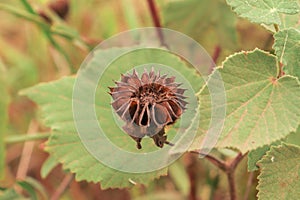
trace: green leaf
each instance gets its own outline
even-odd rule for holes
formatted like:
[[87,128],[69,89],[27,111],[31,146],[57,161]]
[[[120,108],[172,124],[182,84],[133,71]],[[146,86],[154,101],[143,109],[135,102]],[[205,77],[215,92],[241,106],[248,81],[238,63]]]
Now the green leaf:
[[[101,187],[105,188],[128,187],[133,186],[133,182],[146,184],[154,179],[167,173],[167,168],[147,173],[125,173],[108,167],[97,160],[89,153],[83,145],[78,134],[73,120],[72,103],[72,95],[75,79],[74,77],[66,77],[60,80],[48,83],[43,83],[23,91],[21,94],[25,94],[39,105],[46,125],[52,128],[53,133],[47,144],[46,150],[57,160],[62,163],[64,168],[76,174],[76,179],[79,181],[83,180],[95,182],[101,182]],[[168,53],[163,54],[154,50],[148,49],[146,53],[140,53],[140,51],[135,51],[133,57],[121,57],[110,66],[106,71],[107,75],[102,77],[99,81],[100,88],[96,90],[96,103],[95,107],[97,115],[103,120],[111,118],[112,113],[110,104],[110,97],[107,93],[107,86],[113,86],[113,80],[119,80],[120,74],[130,70],[134,66],[138,66],[147,63],[160,63],[172,67],[183,74],[186,79],[190,81],[196,91],[200,90],[201,84],[200,77],[193,70],[189,68],[177,57]],[[145,139],[142,150],[137,150],[135,146],[135,142],[127,135],[120,131],[117,126],[111,126],[116,122],[108,120],[104,122],[100,119],[100,123],[106,123],[100,127],[108,130],[107,136],[112,142],[129,151],[139,152],[140,153],[155,149],[152,141]],[[115,48],[101,51],[105,56],[110,57],[115,56],[117,52],[124,52],[123,49]],[[92,69],[98,70],[101,65],[97,62],[91,62]],[[119,158],[114,158],[117,162],[127,162]],[[93,53],[96,57],[100,55],[97,51]],[[101,113],[106,110],[110,112]],[[113,157],[113,152],[109,155]]]
[[190,191],[190,186],[191,188],[189,177],[185,167],[183,163],[178,161],[169,166],[169,171],[170,175],[181,194],[185,195],[183,196],[188,196],[188,195]]
[[277,56],[280,62],[284,65],[283,68],[285,73],[290,75],[295,76],[300,80],[300,31],[296,29],[292,28],[284,30],[278,32],[274,35],[275,41],[273,48],[274,48]]
[[296,145],[300,147],[300,126],[299,126],[296,132],[294,132],[290,133],[286,139],[285,138],[285,143],[292,144]]
[[[282,22],[280,26],[279,24],[279,30],[281,30],[291,28],[297,28],[295,29],[300,30],[300,23],[297,22],[300,20],[300,16],[299,14],[293,15],[282,14],[281,12],[280,16],[281,22]],[[274,35],[277,31],[274,26],[274,24],[269,25],[263,24],[261,25],[266,28],[268,30],[274,33]]]
[[48,199],[48,196],[42,184],[40,183],[36,180],[32,178],[28,177],[26,177],[26,179],[22,181],[18,181],[17,184],[23,188],[21,189],[23,189],[30,195],[30,199],[35,200],[37,200],[39,196],[41,200],[42,199]]
[[0,3],[0,10],[3,10],[22,18],[32,22],[45,28],[49,28],[49,24],[48,26],[38,15],[27,12],[21,9],[16,8],[15,6],[11,6],[3,3]]
[[280,147],[273,147],[262,160],[258,163],[261,168],[261,174],[258,176],[259,182],[257,187],[258,191],[258,199],[263,200],[271,200],[278,199],[293,200],[298,199],[300,195],[300,183],[299,179],[300,159],[300,147],[283,143]]
[[[22,192],[23,193],[22,195],[16,192],[14,188],[16,187],[14,187],[6,189],[2,193],[0,190],[0,200],[26,200],[45,199],[49,199],[47,194],[45,190],[41,184],[37,181],[36,180],[29,177],[26,177],[25,180],[19,181],[16,182],[17,186],[17,187],[22,188],[25,192],[26,193]],[[26,199],[25,197],[26,195]]]
[[276,141],[270,145],[265,145],[249,152],[248,155],[248,171],[254,171],[259,169],[257,165],[257,162],[261,160],[262,158],[266,153],[266,152],[270,150],[272,146],[277,146],[281,143],[280,141]]
[[[300,86],[297,78],[289,76],[284,76],[277,79],[278,67],[276,57],[266,52],[257,49],[253,51],[237,53],[227,58],[222,67],[217,69],[214,73],[219,72],[224,82],[227,104],[225,123],[217,144],[218,148],[226,147],[230,147],[238,149],[243,153],[271,143],[287,136],[290,132],[295,131],[299,124],[300,120],[300,108],[297,102],[300,102]],[[210,95],[207,88],[199,95],[201,108],[200,113],[201,117],[199,134],[198,137],[192,146],[192,149],[198,149],[208,128],[207,126],[211,120]]]
[[292,144],[300,146],[300,126],[298,126],[298,128],[296,132],[294,132],[290,133],[287,137],[282,140],[274,142],[270,145],[265,145],[249,152],[248,155],[248,171],[254,171],[259,169],[257,165],[257,162],[261,160],[268,150],[269,151],[271,148],[272,147],[278,146],[282,143],[280,142],[284,142],[288,144]]
[[298,23],[300,19],[300,15],[299,14],[295,15],[291,15],[281,14],[282,23],[280,27],[280,29],[283,29],[292,28],[292,27],[297,29],[300,30],[299,27],[300,29],[300,23]]
[[[5,144],[4,140],[7,124],[8,116],[7,112],[8,102],[9,101],[8,97],[8,93],[5,86],[7,86],[6,85],[3,79],[2,75],[0,75],[0,92],[2,95],[2,97],[0,99],[0,180],[4,178],[5,164],[5,152],[6,154],[5,148]],[[5,72],[1,72],[2,70],[0,69],[0,73],[4,73]]]
[[51,136],[46,149],[54,158],[62,163],[65,169],[69,169],[72,173],[76,173],[76,180],[80,181],[85,180],[91,182],[101,182],[101,188],[118,187],[127,187],[132,186],[131,180],[135,182],[143,183],[147,183],[151,181],[156,177],[166,174],[166,169],[146,174],[135,174],[123,173],[105,166],[93,157],[86,149],[83,145],[78,135],[73,121],[72,106],[72,92],[75,79],[74,77],[67,77],[54,82],[41,84],[22,92],[38,103],[42,110],[46,125],[51,127],[53,131],[53,135]]
[[226,0],[227,2],[240,17],[246,18],[252,22],[261,24],[262,23],[269,25],[270,24],[276,24],[281,25],[282,23],[280,17],[280,13],[288,14],[293,15],[291,14],[296,14],[300,11],[298,0],[246,0],[248,1],[242,0]]
[[0,191],[0,200],[29,200],[29,198],[22,197],[21,195],[16,192],[13,188],[8,188],[10,189],[6,189],[2,194]]
[[32,200],[37,200],[37,195],[35,189],[29,184],[25,181],[21,181],[17,183],[20,185],[18,186],[21,186],[29,195]]
[[41,176],[42,178],[46,178],[53,169],[59,164],[55,158],[51,156],[49,156],[45,162],[43,164],[41,170]]
[[236,25],[236,18],[227,5],[223,1],[217,0],[187,0],[181,1],[170,2],[163,10],[164,23],[165,27],[179,31],[186,34],[199,42],[211,53],[213,48],[217,46],[221,46],[223,50],[226,49],[233,50],[237,48],[237,36],[235,27]]

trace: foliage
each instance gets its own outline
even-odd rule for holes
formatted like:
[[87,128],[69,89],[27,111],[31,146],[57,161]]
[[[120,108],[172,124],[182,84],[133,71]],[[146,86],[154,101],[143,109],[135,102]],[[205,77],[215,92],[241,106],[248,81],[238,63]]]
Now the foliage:
[[258,178],[259,182],[258,188],[259,192],[258,195],[259,199],[290,199],[290,200],[298,198],[300,189],[299,180],[299,159],[300,147],[283,143],[283,144],[277,147],[272,147],[258,164],[261,168],[261,173]]
[[[2,95],[0,102],[0,180],[0,199],[47,199],[50,189],[33,178],[27,177],[16,182],[12,171],[19,171],[15,165],[17,158],[8,153],[9,159],[5,162],[6,151],[11,152],[15,143],[46,139],[46,143],[39,143],[38,151],[50,153],[47,159],[42,159],[39,174],[44,179],[52,179],[49,175],[62,166],[63,170],[62,174],[73,173],[77,182],[83,181],[100,183],[102,189],[115,188],[129,188],[130,197],[137,199],[149,199],[155,191],[157,193],[152,199],[171,199],[196,198],[198,194],[205,199],[247,199],[254,198],[256,191],[252,191],[256,185],[258,199],[295,199],[299,198],[300,124],[300,33],[299,29],[300,5],[299,0],[212,0],[159,1],[161,14],[150,6],[151,15],[145,17],[145,8],[140,4],[138,10],[130,10],[137,4],[132,1],[122,0],[122,4],[90,0],[85,3],[71,1],[71,15],[69,20],[60,19],[53,10],[48,12],[51,22],[45,20],[29,1],[23,0],[19,2],[0,3],[1,14],[12,14],[12,20],[21,20],[29,22],[25,27],[17,27],[19,35],[24,31],[29,31],[30,37],[22,36],[21,41],[0,38],[0,43],[4,50],[0,49],[0,91]],[[165,51],[166,46],[159,50],[151,49],[138,50],[122,56],[111,63],[100,80],[95,95],[95,108],[98,121],[107,134],[107,138],[118,147],[130,152],[141,154],[158,150],[149,138],[144,138],[142,150],[137,150],[133,140],[115,125],[108,88],[114,84],[113,80],[119,80],[122,73],[126,73],[136,66],[152,63],[160,63],[177,71],[183,77],[175,77],[180,80],[187,79],[191,89],[195,91],[195,96],[189,91],[187,100],[190,105],[194,104],[191,99],[196,98],[200,106],[194,112],[201,114],[196,136],[191,146],[183,157],[168,167],[146,173],[127,173],[111,168],[100,162],[86,149],[77,132],[72,109],[73,91],[77,71],[82,60],[99,41],[127,28],[150,26],[152,18],[155,25],[173,29],[189,35],[207,49],[214,61],[227,56],[219,67],[212,69],[206,83],[185,59],[171,52]],[[201,159],[193,157],[192,153],[202,156],[200,148],[209,132],[221,124],[211,124],[213,107],[210,87],[215,87],[217,95],[224,96],[226,103],[226,109],[223,128],[217,138],[208,138],[208,140],[218,139],[211,153],[204,158],[225,173],[216,173],[212,166]],[[269,41],[253,41],[254,47],[266,43],[264,49],[245,50],[240,40],[240,32],[236,26],[246,20],[261,25],[270,36]],[[94,51],[90,59],[96,58],[102,60],[124,52],[126,48],[117,47]],[[166,130],[169,139],[174,137],[180,122],[184,124],[180,130],[184,133],[195,127],[195,118],[180,121]],[[35,118],[39,119],[39,126],[32,135],[28,134],[33,131],[26,125]],[[92,62],[89,66],[92,71],[104,69],[101,62]],[[119,163],[131,162],[116,156],[114,151],[107,155]],[[91,20],[90,24],[81,21],[80,13],[86,13]],[[22,46],[23,40],[27,40],[27,50],[14,48],[14,44]],[[124,19],[111,10],[123,9]],[[62,181],[61,186],[66,188],[73,179],[64,177],[69,183]],[[101,12],[89,12],[93,8],[98,9],[98,4],[103,6]],[[35,3],[46,10],[47,3]],[[161,73],[173,73],[162,67]],[[250,179],[258,173],[258,182]],[[159,13],[162,17],[162,23],[156,18]],[[224,87],[223,91],[216,82],[221,82]],[[222,109],[222,101],[215,110]],[[91,36],[97,37],[96,42],[92,42]],[[248,183],[244,179],[244,175],[249,178]],[[20,159],[25,158],[19,151]],[[250,175],[246,172],[246,162]],[[6,22],[0,22],[7,28]],[[28,97],[34,104],[24,97]],[[141,185],[148,185],[146,189]],[[223,191],[228,190],[229,195]]]
[[[299,107],[295,104],[288,101],[296,102],[300,101],[299,81],[295,78],[288,76],[283,76],[277,79],[279,68],[276,57],[265,52],[256,49],[251,52],[243,52],[235,54],[227,58],[224,62],[222,68],[215,69],[221,74],[224,83],[227,102],[225,123],[217,145],[219,147],[231,147],[239,150],[244,153],[283,138],[298,127],[300,112]],[[211,102],[203,100],[201,103],[205,117],[202,117],[203,123],[210,121],[210,110],[206,104]],[[200,94],[200,100],[206,98]],[[201,131],[205,132],[208,130],[202,128]],[[196,145],[201,142],[196,140]],[[288,98],[282,98],[283,96]]]
[[300,34],[299,30],[292,28],[288,28],[290,29],[285,29],[278,32],[274,35],[275,40],[274,47],[276,54],[282,65],[284,65],[284,70],[286,74],[289,74],[294,76],[298,78],[299,80],[300,76],[300,70],[298,66],[300,65],[300,60],[299,56],[300,46],[299,42],[300,38]]
[[[166,175],[166,168],[156,172],[141,174],[133,174],[121,172],[110,168],[102,164],[93,157],[85,148],[81,142],[80,138],[76,131],[76,128],[73,121],[72,104],[72,94],[75,77],[69,77],[50,83],[44,83],[26,90],[21,93],[27,95],[40,105],[46,125],[51,127],[53,131],[46,148],[56,159],[63,163],[65,168],[75,173],[77,180],[84,180],[96,182],[101,182],[102,188],[115,187],[127,187],[132,186],[131,181],[145,184],[162,175]],[[108,127],[111,134],[108,136],[112,141],[121,142],[122,147],[132,151],[136,151],[134,143],[129,137],[123,134],[116,128],[111,127],[111,121],[113,121],[113,116],[109,117],[111,115],[110,106],[110,98],[108,93],[104,99],[103,95],[110,84],[110,80],[114,80],[118,75],[117,71],[123,72],[119,67],[121,63],[125,63],[124,59],[131,60],[131,57],[116,61],[107,73],[104,79],[100,81],[101,87],[95,99],[101,99],[96,106],[96,112],[101,113],[101,116],[105,116],[105,120],[102,128]],[[173,55],[166,54],[164,57],[161,52],[151,51],[148,54],[135,52],[136,55],[129,55],[135,57],[139,55],[146,56],[135,60],[135,63],[131,63],[123,66],[124,69],[129,68],[133,64],[138,65],[150,62],[153,58],[161,64],[170,65],[182,72],[182,75],[191,76],[193,72],[188,68],[182,67],[183,63]],[[116,51],[121,51],[118,49],[114,49],[106,51],[106,56],[115,55]],[[96,62],[91,68],[97,69],[98,66]],[[145,144],[144,153],[150,150]],[[189,79],[197,83],[197,77]],[[121,157],[119,162],[126,162]],[[149,148],[153,145],[148,145]],[[127,147],[124,143],[129,145]]]
[[277,0],[259,1],[251,0],[247,1],[239,0],[227,0],[227,2],[239,16],[249,19],[252,22],[256,23],[273,24],[281,25],[282,21],[281,23],[280,14],[282,13],[291,15],[296,14],[300,11],[299,4],[297,0]]

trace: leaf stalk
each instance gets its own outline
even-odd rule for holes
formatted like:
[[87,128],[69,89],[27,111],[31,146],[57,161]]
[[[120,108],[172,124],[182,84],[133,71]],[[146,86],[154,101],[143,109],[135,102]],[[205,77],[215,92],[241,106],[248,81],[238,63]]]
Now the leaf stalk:
[[[235,172],[236,169],[241,160],[243,159],[246,154],[238,153],[236,157],[232,160],[228,162],[223,161],[211,155],[202,155],[209,161],[217,167],[226,173],[229,185],[230,195],[230,199],[232,200],[236,200],[237,198],[236,193],[236,189]],[[201,153],[198,151],[190,151],[190,153],[195,153],[199,155]]]

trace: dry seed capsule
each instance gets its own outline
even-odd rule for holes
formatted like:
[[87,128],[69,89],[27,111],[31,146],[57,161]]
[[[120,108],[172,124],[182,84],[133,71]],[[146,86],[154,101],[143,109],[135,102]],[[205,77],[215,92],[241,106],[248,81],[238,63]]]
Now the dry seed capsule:
[[187,102],[183,99],[187,98],[183,95],[186,90],[179,87],[181,84],[175,83],[175,76],[169,77],[166,75],[161,76],[159,72],[156,75],[153,69],[149,73],[146,70],[139,79],[137,72],[134,69],[132,74],[121,75],[121,81],[117,82],[115,87],[111,87],[109,92],[113,99],[112,106],[116,112],[126,123],[123,128],[125,132],[131,136],[137,143],[137,148],[141,150],[141,145],[140,143],[143,137],[147,135],[152,138],[158,147],[162,148],[164,144],[170,144],[167,140],[164,129],[166,125],[173,124],[182,114],[186,108]]

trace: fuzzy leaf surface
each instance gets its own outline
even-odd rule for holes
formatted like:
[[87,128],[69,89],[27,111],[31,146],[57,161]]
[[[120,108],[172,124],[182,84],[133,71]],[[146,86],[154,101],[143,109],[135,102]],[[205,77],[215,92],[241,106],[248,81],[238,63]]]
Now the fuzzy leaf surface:
[[[257,49],[253,51],[237,53],[227,58],[222,67],[218,68],[214,73],[220,73],[225,86],[226,104],[226,113],[224,127],[218,139],[216,146],[220,148],[229,147],[238,149],[243,153],[272,143],[285,137],[291,132],[296,130],[300,121],[300,109],[298,105],[300,101],[300,87],[298,79],[287,75],[277,78],[278,69],[276,57],[266,52]],[[197,150],[208,130],[208,125],[211,120],[211,108],[210,93],[206,87],[201,93],[199,97],[201,106],[200,113],[200,125],[199,134],[192,148]]]
[[293,15],[293,14],[297,14],[300,10],[299,5],[299,1],[297,0],[246,0],[248,1],[242,0],[227,0],[227,2],[233,9],[238,15],[251,21],[252,22],[261,24],[262,23],[269,25],[270,24],[276,24],[281,25],[282,23],[280,17],[281,13]]
[[274,48],[277,56],[280,61],[283,65],[283,69],[285,73],[290,75],[295,76],[300,80],[300,31],[296,29],[292,28],[288,29],[286,29],[278,32],[274,35],[275,41],[273,48]]
[[258,177],[259,183],[257,187],[258,191],[258,199],[263,200],[283,199],[287,200],[291,200],[298,199],[300,195],[300,183],[299,179],[300,167],[300,147],[298,146],[283,143],[283,144],[277,147],[272,147],[258,164],[261,168],[261,173]]

